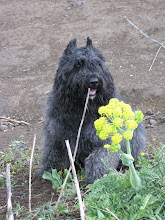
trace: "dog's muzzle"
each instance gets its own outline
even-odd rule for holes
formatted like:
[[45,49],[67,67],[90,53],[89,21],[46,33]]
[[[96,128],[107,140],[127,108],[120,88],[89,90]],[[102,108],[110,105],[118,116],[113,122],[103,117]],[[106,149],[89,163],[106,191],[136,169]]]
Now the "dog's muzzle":
[[89,84],[90,91],[89,95],[89,99],[93,99],[92,100],[96,97],[96,93],[99,85],[99,79],[96,77],[92,77],[91,79],[90,77]]

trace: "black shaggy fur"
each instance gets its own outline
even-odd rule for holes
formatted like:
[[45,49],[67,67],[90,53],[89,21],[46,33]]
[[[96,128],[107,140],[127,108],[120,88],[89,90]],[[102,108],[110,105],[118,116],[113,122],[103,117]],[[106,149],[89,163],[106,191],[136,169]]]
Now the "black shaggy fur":
[[[118,153],[110,153],[109,150],[103,148],[104,144],[111,141],[110,140],[102,141],[96,134],[94,126],[94,121],[99,118],[98,109],[100,106],[108,104],[109,100],[112,98],[117,98],[121,100],[120,94],[116,92],[113,79],[105,63],[105,59],[93,45],[91,39],[87,37],[87,43],[85,47],[77,48],[76,39],[74,39],[69,43],[60,60],[59,66],[56,74],[52,92],[50,94],[47,104],[41,152],[41,159],[39,173],[40,177],[43,174],[44,170],[51,172],[51,168],[55,168],[59,170],[69,167],[69,160],[65,143],[65,140],[69,140],[73,153],[75,146],[78,130],[83,112],[85,101],[89,87],[91,89],[87,111],[82,129],[77,153],[76,160],[85,166],[85,177],[87,183],[93,183],[96,179],[100,178],[107,172],[107,168],[112,168],[117,169],[120,159]],[[135,158],[145,149],[145,132],[143,124],[142,122],[135,131],[133,139],[131,142],[132,153]],[[126,151],[125,143],[122,141],[122,150]]]

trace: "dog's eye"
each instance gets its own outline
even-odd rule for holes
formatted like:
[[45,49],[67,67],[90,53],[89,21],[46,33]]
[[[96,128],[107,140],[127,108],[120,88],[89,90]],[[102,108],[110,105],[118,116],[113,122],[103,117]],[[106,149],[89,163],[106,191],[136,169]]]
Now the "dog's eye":
[[102,64],[100,63],[99,64],[99,65],[102,69]]
[[81,62],[79,61],[77,61],[75,65],[78,69],[79,68],[81,67]]

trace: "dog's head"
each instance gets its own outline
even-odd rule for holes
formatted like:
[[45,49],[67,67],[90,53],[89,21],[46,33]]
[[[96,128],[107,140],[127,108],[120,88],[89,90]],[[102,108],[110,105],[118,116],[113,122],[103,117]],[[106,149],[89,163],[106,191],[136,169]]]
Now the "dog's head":
[[78,48],[76,43],[76,39],[71,40],[66,48],[60,61],[55,80],[55,85],[62,89],[61,94],[69,96],[74,99],[78,98],[80,102],[87,95],[88,88],[90,88],[90,94],[89,98],[94,101],[99,100],[104,104],[104,99],[110,99],[114,91],[113,79],[108,69],[105,64],[105,60],[101,53],[93,46],[92,41],[88,36],[86,46]]

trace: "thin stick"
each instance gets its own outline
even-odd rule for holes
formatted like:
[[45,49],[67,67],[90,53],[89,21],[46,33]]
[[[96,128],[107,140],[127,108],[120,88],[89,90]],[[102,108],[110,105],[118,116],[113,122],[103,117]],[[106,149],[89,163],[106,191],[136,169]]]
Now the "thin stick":
[[10,174],[10,164],[7,164],[6,169],[7,186],[7,205],[8,205],[7,207],[9,216],[9,220],[14,220],[14,217],[12,208],[11,195],[12,195],[11,191],[11,187]]
[[72,170],[74,181],[74,183],[76,188],[79,204],[80,210],[81,220],[85,220],[85,216],[84,207],[82,200],[81,194],[80,191],[79,183],[77,178],[76,171],[74,164],[74,160],[73,159],[71,150],[70,145],[68,140],[65,140],[66,146],[68,151],[68,155],[69,157]]
[[[150,72],[151,70],[153,65],[156,59],[159,52],[162,47],[161,45],[159,48],[160,49],[158,49],[156,54],[151,65],[149,69]],[[161,44],[164,45],[165,41]]]
[[88,94],[87,95],[85,104],[83,113],[81,121],[79,128],[76,142],[76,146],[75,147],[73,159],[75,160],[78,147],[80,136],[82,127],[85,117],[87,106],[89,98],[90,88],[88,88]]
[[[87,108],[87,106],[89,98],[90,88],[88,88],[88,93],[87,95],[85,104],[83,113],[79,128],[77,137],[75,149],[73,159],[74,161],[75,159],[78,147],[79,140],[82,127],[84,121]],[[51,217],[53,217],[53,216],[55,213],[57,209],[59,203],[62,197],[65,186],[71,170],[71,166],[70,166],[67,174],[64,180],[63,184],[61,188],[60,194],[56,203],[56,205]]]
[[2,121],[7,121],[20,124],[24,124],[29,126],[31,125],[27,122],[23,121],[19,121],[14,119],[3,117],[0,116],[0,119],[4,120]]
[[[117,220],[121,220],[113,213],[107,207],[106,210],[103,209],[101,209],[97,207],[94,207],[94,206],[90,206],[92,208],[94,208],[104,212],[109,213],[109,214],[113,215],[114,218],[116,218]],[[107,211],[106,211],[107,210]]]
[[36,140],[36,135],[34,135],[33,145],[32,149],[30,162],[29,175],[29,212],[31,212],[31,178],[32,164],[33,157],[34,151]]
[[107,213],[110,213],[115,219],[120,220],[118,217],[107,208],[105,209],[109,212]]
[[163,44],[152,38],[143,32],[136,26],[125,16],[124,17],[127,21],[129,23],[137,30],[144,36],[154,42],[158,44],[165,49],[165,46]]

